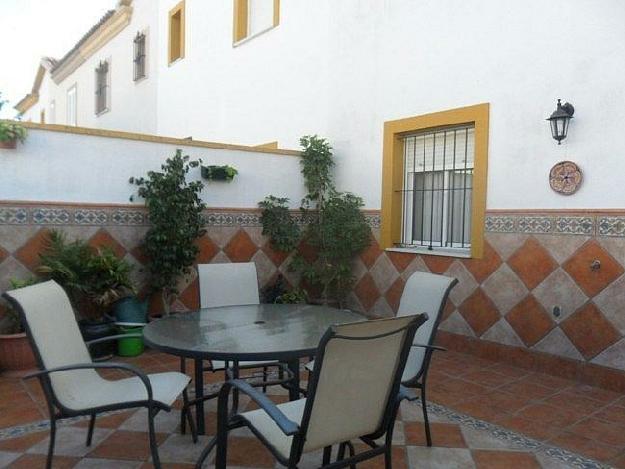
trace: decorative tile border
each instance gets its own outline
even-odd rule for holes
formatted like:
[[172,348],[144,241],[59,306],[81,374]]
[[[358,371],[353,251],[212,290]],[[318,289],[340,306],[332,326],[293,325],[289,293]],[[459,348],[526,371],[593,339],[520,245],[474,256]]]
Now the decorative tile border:
[[491,214],[486,216],[485,228],[486,232],[499,233],[546,234],[598,236],[616,236],[625,237],[625,217],[612,217],[596,215],[568,215],[556,214],[550,215],[504,214]]

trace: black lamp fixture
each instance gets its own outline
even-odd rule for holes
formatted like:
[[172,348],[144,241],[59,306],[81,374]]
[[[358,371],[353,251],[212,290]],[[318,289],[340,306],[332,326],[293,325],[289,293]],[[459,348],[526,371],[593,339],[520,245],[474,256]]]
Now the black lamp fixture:
[[570,121],[573,117],[574,111],[574,106],[567,102],[563,106],[560,99],[558,99],[556,109],[547,120],[550,122],[552,136],[558,143],[559,146],[562,140],[566,138]]

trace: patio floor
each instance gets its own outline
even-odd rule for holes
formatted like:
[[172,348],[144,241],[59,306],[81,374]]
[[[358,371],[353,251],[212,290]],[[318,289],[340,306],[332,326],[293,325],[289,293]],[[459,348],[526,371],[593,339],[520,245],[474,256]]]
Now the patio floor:
[[[433,362],[428,388],[429,392],[434,448],[426,448],[419,403],[403,403],[394,438],[394,467],[445,468],[547,468],[625,466],[625,396],[606,390],[579,385],[574,382],[452,352],[438,354]],[[125,468],[150,467],[145,415],[143,411],[114,414],[99,418],[92,447],[85,447],[86,420],[68,421],[58,432],[55,467],[99,468],[106,467]],[[48,434],[42,393],[36,382],[24,383],[16,379],[0,378],[0,467],[43,468]],[[202,437],[198,445],[192,445],[190,435],[183,436],[178,433],[179,410],[157,416],[157,428],[161,459],[167,467],[192,467],[208,437]],[[230,437],[229,464],[233,467],[275,467],[275,460],[249,432],[239,430]],[[148,352],[130,361],[149,373],[177,369],[178,361],[174,357]],[[215,424],[214,401],[207,405],[207,428],[212,434]],[[319,454],[308,455],[302,467],[314,467],[321,461]],[[287,399],[282,388],[272,388],[272,398],[279,403]],[[378,458],[357,467],[383,467],[383,460]]]

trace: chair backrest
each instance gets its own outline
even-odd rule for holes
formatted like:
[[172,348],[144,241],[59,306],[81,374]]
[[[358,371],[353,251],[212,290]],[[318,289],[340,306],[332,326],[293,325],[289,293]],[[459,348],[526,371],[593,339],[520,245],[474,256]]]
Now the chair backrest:
[[[415,272],[408,279],[401,297],[397,315],[400,316],[426,312],[428,320],[420,327],[415,335],[414,344],[433,345],[435,336],[449,293],[458,281],[454,278],[441,275],[423,272]],[[413,347],[408,358],[402,381],[410,380],[417,377],[421,374],[424,363],[426,349],[421,347]]]
[[307,401],[302,420],[302,429],[305,442],[301,450],[310,451],[337,443],[380,432],[390,420],[393,411],[403,369],[415,331],[426,319],[425,314],[335,326],[331,327],[322,339],[316,354],[315,367],[309,386]]
[[[54,280],[6,292],[5,296],[18,311],[24,324],[40,368],[46,369],[92,362],[91,357],[80,332],[72,307],[65,291]],[[99,375],[93,370],[80,370],[76,371],[55,373],[50,375],[50,383],[56,399],[63,405],[71,408],[72,397],[80,392],[86,384]]]
[[198,264],[198,268],[200,288],[200,304],[202,308],[237,305],[248,305],[259,304],[259,296],[256,266],[254,262],[242,263]]

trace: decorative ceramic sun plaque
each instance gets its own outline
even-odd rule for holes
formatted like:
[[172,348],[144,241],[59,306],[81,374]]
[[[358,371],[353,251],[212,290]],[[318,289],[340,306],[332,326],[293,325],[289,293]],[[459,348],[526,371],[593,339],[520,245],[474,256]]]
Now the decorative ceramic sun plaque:
[[577,164],[571,161],[561,161],[552,167],[549,174],[549,182],[552,189],[556,192],[563,195],[571,195],[577,191],[582,181],[582,173]]

